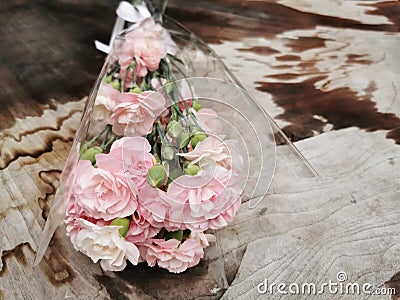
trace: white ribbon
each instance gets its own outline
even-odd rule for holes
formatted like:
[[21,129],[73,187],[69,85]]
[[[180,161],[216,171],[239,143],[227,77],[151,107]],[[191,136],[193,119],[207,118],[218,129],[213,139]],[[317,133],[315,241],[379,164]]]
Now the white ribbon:
[[101,42],[95,39],[95,46],[98,50],[108,54],[111,50],[112,44],[116,36],[121,33],[124,29],[126,22],[133,23],[139,23],[149,17],[151,17],[151,14],[147,7],[145,3],[138,4],[134,5],[130,3],[125,1],[121,1],[116,11],[117,16],[112,33],[111,34],[110,40],[108,45]]

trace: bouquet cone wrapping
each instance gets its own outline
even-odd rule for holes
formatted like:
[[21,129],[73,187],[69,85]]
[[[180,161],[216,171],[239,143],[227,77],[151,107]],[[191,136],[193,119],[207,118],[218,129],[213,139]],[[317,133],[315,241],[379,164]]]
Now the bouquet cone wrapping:
[[[195,289],[180,292],[195,297],[205,296],[218,297],[227,287],[222,250],[218,235],[234,219],[244,201],[252,208],[265,198],[275,172],[276,136],[287,140],[268,115],[231,74],[212,51],[192,34],[162,14],[166,1],[139,3],[149,7],[153,15],[137,22],[113,39],[113,44],[100,74],[88,98],[83,116],[61,178],[61,185],[48,218],[35,263],[39,263],[56,228],[62,223],[66,224],[66,232],[75,250],[87,256],[105,271],[118,272],[151,290],[155,297],[166,299],[175,297],[173,291],[181,282],[193,282]],[[303,159],[290,144],[293,154]]]

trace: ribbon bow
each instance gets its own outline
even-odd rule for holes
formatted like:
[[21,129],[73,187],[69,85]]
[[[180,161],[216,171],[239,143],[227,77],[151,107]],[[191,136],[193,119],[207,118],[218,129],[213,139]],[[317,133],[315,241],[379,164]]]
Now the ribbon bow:
[[111,35],[110,40],[108,45],[101,42],[95,39],[95,46],[98,50],[103,52],[107,54],[111,51],[111,47],[114,40],[117,35],[121,33],[124,29],[126,22],[133,23],[139,23],[145,19],[151,16],[151,14],[147,7],[145,3],[142,3],[134,5],[126,1],[121,1],[116,11],[117,17]]

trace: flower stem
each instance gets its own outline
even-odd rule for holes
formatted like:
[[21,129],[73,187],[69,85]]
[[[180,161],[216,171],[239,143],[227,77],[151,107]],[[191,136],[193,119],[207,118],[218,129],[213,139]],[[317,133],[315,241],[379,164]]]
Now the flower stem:
[[107,125],[100,133],[91,140],[88,143],[89,146],[91,146],[91,144],[99,139],[111,126],[109,125]]

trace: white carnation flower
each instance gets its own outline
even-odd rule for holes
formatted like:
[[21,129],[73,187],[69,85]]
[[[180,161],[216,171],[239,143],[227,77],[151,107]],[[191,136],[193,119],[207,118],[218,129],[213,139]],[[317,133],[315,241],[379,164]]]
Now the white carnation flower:
[[83,228],[78,232],[76,239],[76,245],[79,250],[91,258],[94,263],[96,263],[100,260],[100,264],[104,271],[122,271],[126,266],[126,258],[135,266],[138,262],[140,254],[136,246],[132,243],[126,241],[120,236],[119,231],[120,226],[99,226],[87,221],[83,219],[79,219],[78,222]]
[[215,163],[231,171],[233,167],[235,173],[242,169],[243,162],[243,158],[239,153],[236,148],[237,140],[228,140],[224,141],[212,136],[210,136],[198,143],[196,147],[191,151],[187,153],[179,153],[176,155],[181,156],[195,164],[199,163],[201,167],[206,167],[209,165],[214,165]]
[[93,118],[96,120],[105,120],[109,118],[115,108],[118,104],[119,92],[109,84],[102,84],[99,89],[94,105],[93,112]]

